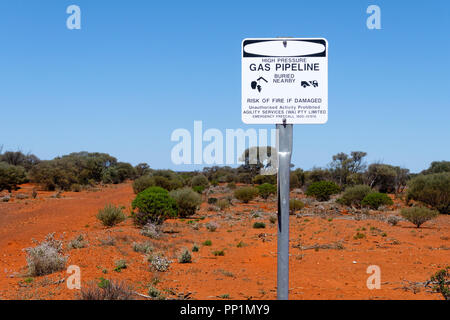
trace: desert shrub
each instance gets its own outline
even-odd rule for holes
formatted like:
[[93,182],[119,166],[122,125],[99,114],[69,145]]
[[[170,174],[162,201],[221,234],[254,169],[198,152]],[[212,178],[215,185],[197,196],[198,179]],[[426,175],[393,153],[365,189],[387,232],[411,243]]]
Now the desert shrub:
[[387,220],[388,223],[393,226],[396,226],[400,220],[400,218],[396,216],[392,215],[388,217]]
[[235,182],[231,182],[227,184],[227,187],[232,190],[236,189],[236,183]]
[[209,222],[211,223],[208,223],[205,225],[207,230],[211,232],[217,231],[215,230],[218,228],[218,224],[214,222]]
[[185,188],[174,190],[169,193],[170,197],[171,197],[175,200],[178,207],[178,215],[181,217],[185,217],[193,215],[198,210],[200,205],[202,202],[201,196],[190,188],[186,187]]
[[290,174],[290,187],[291,191],[293,189],[300,188],[302,185],[296,173],[292,172]]
[[223,210],[229,207],[230,206],[230,202],[226,199],[222,199],[218,200],[216,205],[221,209],[219,210]]
[[361,206],[361,202],[368,194],[372,192],[372,190],[369,186],[365,185],[357,185],[355,186],[346,188],[345,191],[342,196],[339,200],[339,202],[348,206],[355,205]]
[[274,224],[277,220],[277,215],[273,214],[272,214],[269,219],[270,223]]
[[422,202],[433,207],[441,213],[446,214],[450,214],[450,172],[445,172],[441,173],[438,173],[426,175],[420,175],[412,179],[408,184],[407,200],[414,200]]
[[62,255],[62,241],[56,240],[54,238],[54,234],[48,234],[44,242],[42,242],[35,247],[32,247],[25,249],[26,253],[26,259],[28,267],[29,274],[32,276],[40,276],[50,274],[59,271],[64,270],[68,258]]
[[265,223],[261,222],[256,222],[253,224],[253,228],[258,229],[264,229],[266,227]]
[[367,194],[364,198],[361,203],[362,206],[371,208],[372,209],[377,210],[380,206],[387,205],[392,205],[393,203],[392,199],[386,194],[377,192],[373,192],[368,194]]
[[194,244],[192,248],[192,252],[198,252],[199,250],[199,249],[198,245]]
[[202,244],[205,246],[211,246],[212,245],[212,241],[210,240],[205,240]]
[[446,268],[442,269],[437,272],[431,277],[429,282],[433,285],[432,286],[433,290],[438,293],[441,293],[444,299],[448,301],[450,300],[450,268],[448,265]]
[[164,272],[168,270],[170,266],[171,262],[171,261],[164,257],[159,255],[154,255],[149,258],[151,265],[153,269],[159,272]]
[[300,200],[296,199],[290,199],[289,204],[289,208],[291,213],[294,214],[298,211],[304,208],[305,204]]
[[114,271],[118,272],[122,272],[120,271],[127,268],[127,264],[126,260],[120,259],[122,260],[119,260],[115,261],[115,266]]
[[71,189],[72,192],[81,192],[82,190],[82,186],[79,184],[72,184],[70,189]]
[[174,189],[170,180],[167,178],[163,176],[157,176],[153,177],[155,185],[155,186],[160,187],[166,190],[170,190],[169,191]]
[[133,243],[133,250],[136,252],[147,254],[151,253],[153,249],[153,247],[151,243],[150,242],[146,242],[138,243],[134,242],[136,243]]
[[108,204],[102,209],[100,209],[97,215],[97,219],[101,221],[104,226],[111,227],[116,225],[122,222],[126,219],[126,217],[122,210],[123,209],[112,204]]
[[149,222],[143,226],[140,233],[141,233],[141,235],[154,239],[156,239],[160,238],[161,234],[161,229],[159,225],[155,224]]
[[162,295],[161,291],[156,288],[152,286],[150,286],[148,290],[148,295],[152,298],[158,300],[164,300],[164,296]]
[[133,291],[124,282],[112,281],[101,278],[100,283],[96,284],[91,284],[87,286],[83,286],[80,292],[79,299],[82,300],[134,300],[133,295],[134,297]]
[[0,191],[4,190],[8,190],[10,192],[13,190],[17,190],[19,185],[26,181],[25,170],[23,167],[11,165],[4,162],[0,162]]
[[145,175],[140,177],[135,180],[134,181],[132,185],[134,193],[137,194],[141,192],[150,187],[155,186],[155,182],[154,178],[148,175]]
[[267,199],[271,194],[275,194],[277,192],[277,188],[275,185],[267,183],[265,183],[258,186],[257,187],[259,194],[263,199]]
[[218,199],[213,197],[209,197],[211,198],[208,198],[207,203],[210,204],[216,204],[218,201]]
[[151,187],[137,194],[132,203],[132,209],[137,211],[132,214],[135,224],[140,225],[144,225],[150,222],[158,224],[162,223],[165,219],[176,217],[178,208],[175,200],[169,196],[169,192],[159,187]]
[[266,183],[271,184],[276,184],[277,182],[277,176],[275,175],[256,175],[253,179],[253,183],[256,184],[261,185]]
[[258,189],[257,189],[253,187],[243,187],[236,190],[235,190],[234,194],[235,198],[245,203],[247,203],[252,200],[256,197],[258,193]]
[[338,185],[331,181],[317,181],[319,182],[314,182],[308,186],[306,193],[306,195],[315,197],[317,200],[322,201],[327,201],[329,200],[331,195],[338,193],[340,189]]
[[80,234],[79,236],[78,236],[74,239],[69,242],[67,246],[68,249],[79,249],[84,248],[87,246],[87,242],[85,241],[84,236]]
[[401,215],[407,220],[416,225],[418,229],[421,225],[429,220],[436,218],[439,214],[438,211],[429,209],[424,207],[411,207],[409,208],[405,208],[401,210]]
[[212,252],[214,256],[224,256],[225,254],[224,250],[217,250]]
[[193,177],[191,181],[191,186],[193,187],[200,186],[207,187],[209,184],[209,182],[205,175],[200,174]]
[[192,257],[189,251],[190,250],[185,249],[178,258],[179,263],[191,263],[192,261]]

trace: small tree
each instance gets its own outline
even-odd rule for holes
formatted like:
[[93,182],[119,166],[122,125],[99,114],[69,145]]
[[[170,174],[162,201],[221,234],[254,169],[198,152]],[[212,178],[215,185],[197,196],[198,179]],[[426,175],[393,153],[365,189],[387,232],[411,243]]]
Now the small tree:
[[405,208],[401,210],[401,215],[406,219],[416,225],[418,229],[421,225],[429,220],[436,218],[439,214],[436,210],[431,210],[427,208],[423,207],[412,207],[408,208]]

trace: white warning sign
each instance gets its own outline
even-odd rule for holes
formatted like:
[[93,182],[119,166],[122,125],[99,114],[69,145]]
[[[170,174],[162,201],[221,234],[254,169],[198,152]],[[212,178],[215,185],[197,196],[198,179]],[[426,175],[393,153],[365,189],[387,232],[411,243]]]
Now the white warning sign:
[[291,124],[322,124],[327,122],[328,118],[328,44],[326,39],[267,38],[265,39],[245,39],[242,43],[242,121],[247,124],[280,124],[284,123]]

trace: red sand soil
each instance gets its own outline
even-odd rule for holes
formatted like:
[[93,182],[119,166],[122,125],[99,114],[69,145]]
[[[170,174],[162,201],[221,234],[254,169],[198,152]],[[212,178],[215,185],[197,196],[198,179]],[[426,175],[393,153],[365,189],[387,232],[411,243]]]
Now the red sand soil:
[[[134,196],[129,183],[99,189],[97,192],[63,193],[62,198],[52,198],[53,192],[38,191],[37,199],[13,200],[7,203],[0,203],[0,299],[77,299],[78,291],[68,289],[65,281],[69,275],[64,271],[28,280],[24,248],[36,245],[31,240],[43,241],[47,234],[55,232],[58,239],[62,238],[65,245],[81,233],[89,243],[86,248],[64,251],[69,258],[67,265],[78,265],[81,270],[82,285],[97,282],[100,277],[126,281],[137,292],[145,294],[152,283],[168,298],[187,295],[193,299],[276,299],[276,224],[271,223],[267,214],[252,218],[252,212],[276,213],[276,201],[253,201],[248,204],[237,204],[222,212],[208,211],[209,204],[203,203],[201,209],[192,219],[166,221],[164,228],[165,232],[161,239],[153,240],[141,235],[130,219],[112,228],[104,228],[96,218],[97,211],[108,203],[125,206],[127,213]],[[395,226],[373,219],[357,221],[348,219],[352,215],[344,213],[333,218],[291,216],[290,249],[290,299],[441,299],[440,295],[419,286],[413,286],[410,282],[425,282],[436,271],[450,264],[450,215],[443,215],[418,229],[404,220]],[[150,241],[155,248],[173,261],[168,271],[161,273],[153,272],[144,255],[133,251],[132,243]],[[365,271],[370,264],[381,267],[381,289],[369,290],[366,284],[369,275]],[[193,263],[182,264],[176,259],[184,248],[191,249],[195,243],[201,250],[192,253]],[[304,249],[315,244],[331,244],[341,242],[344,249]],[[114,271],[116,260],[127,260],[127,268],[119,272]],[[213,221],[220,225],[215,232],[207,231],[205,224]],[[113,246],[102,245],[100,240],[112,237],[117,241]],[[252,229],[254,221],[262,221],[268,226],[264,229]],[[30,194],[33,186],[26,185],[16,193]],[[199,230],[194,230],[192,220],[201,217]],[[214,256],[212,251],[224,250],[225,256]],[[367,236],[362,239],[353,239],[357,231]],[[201,245],[206,240],[212,240],[212,246]]]

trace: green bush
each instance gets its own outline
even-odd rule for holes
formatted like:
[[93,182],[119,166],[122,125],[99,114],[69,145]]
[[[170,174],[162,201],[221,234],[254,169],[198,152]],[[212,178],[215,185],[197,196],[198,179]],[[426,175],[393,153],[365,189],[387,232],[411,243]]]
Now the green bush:
[[185,249],[178,258],[179,263],[191,263],[192,261],[192,256],[189,251],[190,250]]
[[304,208],[305,204],[300,200],[296,199],[290,199],[289,204],[290,211],[293,215],[296,211],[298,211]]
[[257,189],[253,187],[243,187],[236,190],[235,190],[234,194],[235,198],[245,203],[247,203],[252,200],[256,197],[258,193],[258,189]]
[[361,203],[363,207],[369,207],[372,209],[377,210],[380,206],[385,205],[392,205],[393,203],[392,199],[386,194],[377,192],[372,192],[365,196]]
[[365,185],[357,185],[355,186],[346,188],[344,193],[342,196],[339,200],[339,202],[348,206],[355,205],[361,206],[361,202],[368,194],[372,192],[372,190],[369,186]]
[[201,174],[193,177],[191,181],[191,186],[194,187],[198,186],[202,186],[206,188],[209,184],[209,182],[207,178],[203,175]]
[[190,188],[186,187],[185,188],[174,190],[168,194],[176,201],[178,208],[178,215],[181,217],[185,217],[193,215],[198,210],[200,205],[202,202],[201,196]]
[[121,208],[115,206],[111,204],[107,204],[103,209],[100,209],[97,215],[97,219],[101,221],[104,226],[111,227],[116,225],[121,222],[123,222],[126,218]]
[[443,214],[450,214],[450,172],[442,172],[444,173],[439,173],[424,175],[420,175],[412,179],[408,184],[407,200],[414,200],[419,201],[431,206]]
[[160,224],[166,219],[176,217],[178,208],[175,200],[169,196],[169,192],[161,187],[151,187],[137,194],[132,203],[132,209],[138,211],[132,214],[135,224],[140,225],[144,225],[150,222]]
[[256,222],[253,224],[253,228],[258,229],[264,229],[266,227],[265,223],[261,222]]
[[267,199],[271,194],[275,194],[277,191],[277,187],[274,185],[269,183],[265,183],[258,186],[257,187],[259,194],[263,199]]
[[314,182],[309,185],[306,192],[306,195],[315,197],[317,200],[322,201],[327,201],[329,200],[331,195],[338,193],[340,190],[339,186],[333,182],[329,181],[317,181],[319,182]]
[[0,191],[4,190],[8,190],[10,192],[13,190],[17,190],[19,185],[25,182],[26,179],[25,174],[25,168],[18,166],[10,165],[5,162],[0,162]]
[[419,228],[421,225],[427,221],[437,217],[439,215],[438,211],[429,209],[424,207],[412,207],[408,208],[405,208],[401,210],[401,215],[407,220],[414,224]]
[[132,185],[134,193],[137,194],[141,192],[150,187],[155,186],[155,182],[154,178],[148,175],[145,175],[135,180]]

